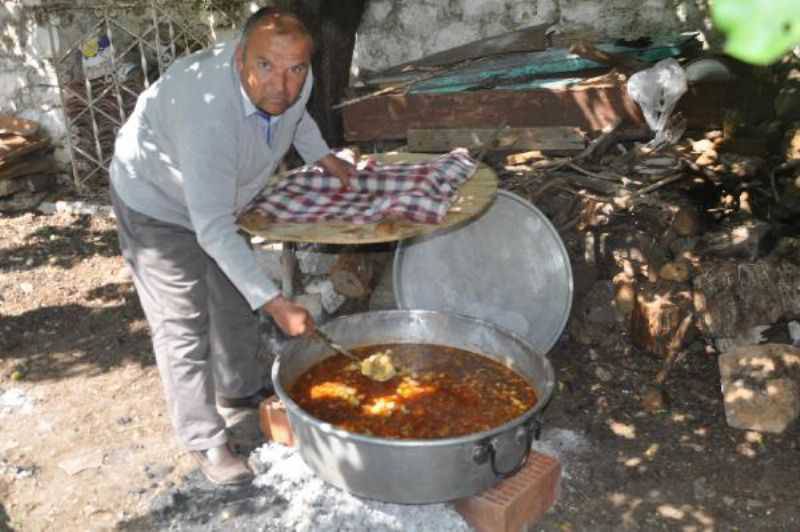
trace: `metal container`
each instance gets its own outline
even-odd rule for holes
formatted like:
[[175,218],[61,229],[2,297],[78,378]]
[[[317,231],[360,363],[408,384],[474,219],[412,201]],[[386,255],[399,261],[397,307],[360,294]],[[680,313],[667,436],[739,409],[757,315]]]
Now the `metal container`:
[[520,196],[501,190],[490,208],[481,216],[461,226],[400,242],[396,249],[393,272],[394,296],[400,308],[459,313],[494,323],[521,336],[539,352],[546,355],[562,334],[570,312],[573,294],[573,281],[569,256],[558,232],[544,214]]
[[333,354],[319,341],[311,337],[291,340],[273,365],[272,378],[278,396],[285,405],[300,454],[308,465],[324,480],[361,497],[396,503],[417,504],[440,502],[473,495],[483,491],[520,469],[527,458],[538,423],[539,412],[548,402],[554,386],[554,372],[548,359],[533,350],[528,343],[515,334],[484,321],[460,315],[432,311],[395,310],[349,315],[328,322],[322,329],[345,348],[392,343],[433,344],[463,349],[489,357],[516,371],[532,385],[538,396],[538,403],[523,415],[495,429],[459,437],[430,440],[400,440],[372,437],[344,431],[309,415],[288,396],[287,390],[300,375],[316,363]]

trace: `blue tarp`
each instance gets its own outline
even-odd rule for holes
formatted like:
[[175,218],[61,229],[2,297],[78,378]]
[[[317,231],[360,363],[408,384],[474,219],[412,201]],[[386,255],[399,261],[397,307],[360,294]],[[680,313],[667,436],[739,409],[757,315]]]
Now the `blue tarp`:
[[[582,81],[583,77],[575,76],[574,73],[595,69],[607,68],[607,66],[570,53],[567,49],[558,48],[541,51],[517,53],[480,59],[458,70],[415,84],[410,93],[450,93],[483,88],[490,89],[517,90],[564,87]],[[698,47],[697,32],[669,38],[654,39],[650,46],[638,48],[616,45],[612,43],[601,43],[594,45],[597,49],[608,53],[619,54],[651,63],[670,57],[679,57],[694,47]]]

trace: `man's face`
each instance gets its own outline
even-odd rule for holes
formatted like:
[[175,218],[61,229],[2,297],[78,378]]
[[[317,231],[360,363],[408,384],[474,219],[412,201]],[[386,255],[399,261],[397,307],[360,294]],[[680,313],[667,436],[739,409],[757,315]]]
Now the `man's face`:
[[268,27],[260,26],[250,33],[245,47],[240,46],[236,53],[236,63],[245,92],[255,106],[272,115],[280,115],[296,101],[302,89],[309,69],[312,47],[311,40],[295,34],[277,34]]

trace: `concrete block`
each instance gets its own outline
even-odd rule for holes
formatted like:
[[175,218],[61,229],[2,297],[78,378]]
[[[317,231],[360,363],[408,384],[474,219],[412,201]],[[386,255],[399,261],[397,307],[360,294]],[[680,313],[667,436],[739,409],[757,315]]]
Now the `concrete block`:
[[290,447],[294,447],[294,440],[293,433],[290,426],[287,412],[283,403],[279,400],[277,396],[271,396],[262,401],[259,409],[261,430],[265,439]]
[[527,462],[520,472],[482,493],[472,497],[461,499],[455,502],[455,508],[470,525],[478,532],[522,532],[528,530],[530,526],[539,521],[542,516],[557,500],[560,485],[561,465],[557,459],[532,450]]

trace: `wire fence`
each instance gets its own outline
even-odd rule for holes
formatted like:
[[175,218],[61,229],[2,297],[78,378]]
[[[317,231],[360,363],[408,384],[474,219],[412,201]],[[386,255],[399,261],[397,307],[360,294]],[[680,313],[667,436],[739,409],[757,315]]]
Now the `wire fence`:
[[128,3],[114,2],[90,5],[50,4],[40,7],[38,15],[46,21],[53,55],[51,60],[56,72],[66,128],[66,146],[71,157],[73,185],[78,192],[86,193],[107,183],[109,166],[117,132],[134,109],[138,95],[158,79],[175,59],[207,47],[219,38],[219,33],[237,27],[242,21],[245,2],[231,2],[142,0]]

